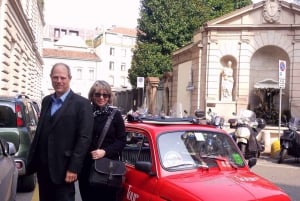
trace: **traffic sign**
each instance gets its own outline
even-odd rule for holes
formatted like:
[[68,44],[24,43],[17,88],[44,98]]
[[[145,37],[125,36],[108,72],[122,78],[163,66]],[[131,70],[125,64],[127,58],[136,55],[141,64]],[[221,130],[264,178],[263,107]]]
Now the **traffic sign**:
[[144,88],[144,77],[137,77],[137,88]]
[[279,88],[285,88],[286,76],[286,61],[284,60],[279,60]]

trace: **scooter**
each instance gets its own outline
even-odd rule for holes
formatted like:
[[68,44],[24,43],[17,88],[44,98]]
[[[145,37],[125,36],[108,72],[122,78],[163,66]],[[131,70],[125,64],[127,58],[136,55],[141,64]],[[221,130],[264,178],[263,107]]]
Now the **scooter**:
[[224,117],[217,115],[217,113],[213,112],[212,112],[211,108],[209,108],[207,114],[208,114],[210,118],[207,120],[207,124],[210,125],[212,125],[216,127],[217,128],[218,128],[222,129],[224,125],[225,120]]
[[282,163],[283,161],[287,156],[288,155],[298,158],[300,157],[300,134],[297,132],[300,128],[300,119],[294,117],[289,120],[288,127],[289,128],[288,130],[284,130],[283,134],[280,138],[280,143],[281,147],[279,155],[278,163]]
[[236,142],[239,148],[243,154],[246,159],[248,159],[254,157],[258,158],[260,157],[260,153],[264,151],[265,147],[264,144],[264,140],[258,140],[258,136],[260,132],[264,127],[265,129],[266,124],[265,120],[261,118],[256,118],[256,116],[254,112],[250,110],[241,110],[239,115],[237,119],[229,119],[230,127],[230,128],[234,128],[236,129],[234,133],[231,133],[231,135]]

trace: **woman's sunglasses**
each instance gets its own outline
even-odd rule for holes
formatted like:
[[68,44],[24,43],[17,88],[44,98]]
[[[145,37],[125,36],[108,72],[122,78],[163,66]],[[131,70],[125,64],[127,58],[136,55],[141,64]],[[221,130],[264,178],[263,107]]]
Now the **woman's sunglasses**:
[[108,98],[111,96],[108,94],[94,93],[94,97],[99,98],[102,96],[104,98]]

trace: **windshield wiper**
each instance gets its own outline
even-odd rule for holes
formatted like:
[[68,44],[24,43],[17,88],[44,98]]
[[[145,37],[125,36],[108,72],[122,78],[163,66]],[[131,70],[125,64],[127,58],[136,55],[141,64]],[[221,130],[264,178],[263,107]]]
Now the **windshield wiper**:
[[202,155],[199,157],[204,158],[214,159],[222,161],[227,161],[227,159],[223,157],[221,157],[214,155]]
[[175,168],[185,166],[190,166],[203,168],[208,169],[209,168],[208,165],[204,164],[189,163],[181,163],[181,164],[170,166],[166,168]]
[[185,166],[194,166],[197,164],[193,163],[183,163],[179,164],[166,167],[168,168],[175,168]]

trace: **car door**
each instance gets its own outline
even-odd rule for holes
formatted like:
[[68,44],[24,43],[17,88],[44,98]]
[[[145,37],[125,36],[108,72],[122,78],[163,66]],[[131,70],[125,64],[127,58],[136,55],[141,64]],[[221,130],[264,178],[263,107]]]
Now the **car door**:
[[126,132],[127,138],[127,142],[125,147],[122,153],[122,160],[126,163],[127,172],[125,178],[124,190],[123,195],[123,200],[136,201],[140,201],[153,200],[153,192],[155,192],[155,188],[157,181],[157,176],[148,174],[135,168],[135,163],[138,161],[142,161],[151,162],[153,167],[155,167],[153,163],[153,149],[150,142],[148,137],[144,134],[140,132]]
[[4,149],[8,146],[1,138],[0,141],[0,189],[0,199],[1,201],[5,201],[14,200],[16,193],[16,180],[17,172],[14,163],[14,161],[10,155],[9,156],[8,150]]

